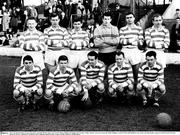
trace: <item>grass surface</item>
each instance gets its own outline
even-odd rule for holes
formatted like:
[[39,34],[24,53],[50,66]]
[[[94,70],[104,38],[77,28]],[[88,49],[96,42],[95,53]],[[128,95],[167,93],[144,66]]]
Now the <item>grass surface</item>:
[[[75,106],[69,113],[65,114],[60,113],[56,112],[50,112],[44,103],[45,99],[42,99],[41,105],[41,109],[35,112],[31,109],[26,110],[22,113],[18,113],[17,108],[17,104],[12,96],[13,87],[12,89],[13,79],[15,70],[20,63],[20,58],[14,57],[2,57],[1,55],[0,60],[0,123],[0,131],[64,131],[179,131],[180,129],[180,72],[180,65],[169,65],[165,70],[165,81],[167,89],[167,92],[165,96],[160,99],[160,108],[147,107],[149,108],[143,108],[139,103],[139,101],[136,97],[132,105],[121,105],[116,103],[108,102],[104,102],[103,104],[89,110],[83,110]],[[161,112],[165,112],[171,115],[173,122],[173,126],[167,129],[163,129],[157,126],[155,119],[156,115]],[[44,76],[46,78],[46,71]]]

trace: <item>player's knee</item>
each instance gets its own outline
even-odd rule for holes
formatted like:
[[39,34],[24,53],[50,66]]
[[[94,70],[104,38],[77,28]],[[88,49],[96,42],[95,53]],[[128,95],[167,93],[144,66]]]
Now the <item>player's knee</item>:
[[142,90],[142,86],[139,82],[137,85],[137,92],[143,91]]
[[21,91],[15,90],[13,92],[13,96],[15,100],[19,102],[23,102],[24,100],[24,96],[19,92]]
[[134,88],[133,84],[132,84],[128,86],[128,95],[134,95],[135,94],[134,89]]
[[13,91],[13,96],[16,98],[18,98],[20,95],[21,97],[20,92],[21,91],[16,90]]
[[166,89],[164,84],[161,84],[159,87],[160,92],[163,94],[167,93],[166,92]]
[[44,97],[47,99],[52,99],[53,98],[53,94],[52,90],[48,89],[46,89]]
[[79,95],[83,90],[81,85],[78,85],[75,89],[76,93]]
[[43,92],[43,90],[44,89],[40,88],[38,89],[37,90],[37,95],[42,96]]
[[105,89],[105,87],[103,83],[99,83],[101,84],[98,84],[97,88],[98,86],[98,90],[96,90],[100,93],[103,93]]
[[35,99],[40,99],[42,97],[43,93],[43,92],[42,88],[41,88],[37,90],[34,96]]
[[143,87],[146,88],[150,87],[149,86],[148,83],[143,83]]
[[129,84],[131,85],[128,85],[128,89],[131,91],[133,91],[134,87],[133,84]]

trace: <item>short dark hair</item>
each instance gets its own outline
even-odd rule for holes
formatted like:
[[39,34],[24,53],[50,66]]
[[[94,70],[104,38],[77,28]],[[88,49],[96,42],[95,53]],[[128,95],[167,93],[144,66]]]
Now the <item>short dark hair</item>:
[[163,19],[162,17],[163,16],[158,13],[157,13],[152,16],[152,20],[154,20],[155,17],[161,17]]
[[105,16],[110,16],[112,19],[112,13],[110,12],[106,12],[103,14],[103,18]]
[[124,57],[124,52],[120,51],[116,51],[116,55],[118,56],[122,55],[124,59],[125,55]]
[[124,15],[126,16],[129,15],[133,15],[135,18],[135,14],[132,12],[128,12]]
[[156,57],[156,52],[154,51],[149,51],[146,53],[146,57],[149,56],[149,57],[154,56],[155,59]]
[[28,21],[31,20],[35,20],[37,22],[36,18],[34,17],[30,17],[26,20]]
[[98,53],[94,51],[90,51],[87,55],[88,56],[95,56],[95,59],[99,58],[98,57]]
[[59,56],[58,60],[58,64],[61,60],[64,61],[68,61],[68,57],[64,55],[60,55],[62,56]]
[[52,17],[57,17],[57,15],[59,19],[59,17],[57,13],[51,13],[50,15],[50,19],[54,18]]
[[80,17],[76,17],[73,19],[73,23],[76,22],[81,22],[82,24],[82,19]]
[[23,62],[23,64],[26,60],[31,61],[33,62],[33,59],[30,55],[26,55],[25,57],[24,55]]
[[178,9],[177,7],[176,11],[180,11],[179,7]]

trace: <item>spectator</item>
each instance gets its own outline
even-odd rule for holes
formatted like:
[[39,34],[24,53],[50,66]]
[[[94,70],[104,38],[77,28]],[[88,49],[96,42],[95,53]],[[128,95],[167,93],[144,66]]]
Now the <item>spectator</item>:
[[67,17],[63,11],[60,16],[60,20],[59,24],[61,27],[68,28],[69,24],[68,18]]
[[180,52],[180,17],[177,17],[176,19],[176,23],[174,24],[173,25],[171,30],[170,41],[169,51],[172,52]]
[[92,12],[92,5],[91,0],[83,0],[83,4],[85,8],[86,15],[89,14],[93,13]]
[[10,17],[10,13],[9,15],[8,9],[5,9],[4,14],[3,12],[2,23],[3,32],[5,32],[5,35],[9,29]]
[[93,23],[97,24],[101,24],[102,17],[101,19],[102,13],[101,9],[98,4],[95,4],[95,6],[92,12],[93,16],[95,22]]

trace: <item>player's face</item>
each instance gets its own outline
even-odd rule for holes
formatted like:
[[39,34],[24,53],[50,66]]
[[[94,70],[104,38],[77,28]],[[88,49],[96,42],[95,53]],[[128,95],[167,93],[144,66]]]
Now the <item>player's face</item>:
[[97,63],[96,62],[95,56],[88,56],[88,60],[90,65],[93,66]]
[[155,27],[163,26],[162,25],[163,20],[161,16],[157,16],[159,17],[154,17],[153,23]]
[[33,62],[30,60],[25,60],[24,62],[25,70],[30,71],[32,70],[33,66]]
[[126,20],[127,24],[134,24],[135,18],[133,15],[134,14],[128,14],[130,15],[126,15]]
[[36,21],[32,19],[33,20],[28,20],[27,25],[28,29],[31,31],[35,30],[37,25]]
[[109,25],[111,21],[112,20],[110,16],[104,16],[103,19],[103,24],[105,25]]
[[61,70],[65,69],[68,65],[68,61],[66,60],[60,60],[59,63],[60,70]]
[[74,22],[73,25],[75,30],[80,30],[82,26],[82,24],[79,20],[78,22]]
[[150,67],[153,67],[156,61],[156,58],[153,56],[147,56],[146,59],[147,62]]
[[57,15],[56,17],[52,17],[51,20],[51,25],[54,26],[58,26],[59,24],[60,19],[59,18]]
[[118,66],[121,66],[123,63],[124,59],[123,55],[118,55],[120,56],[116,55],[115,59]]

